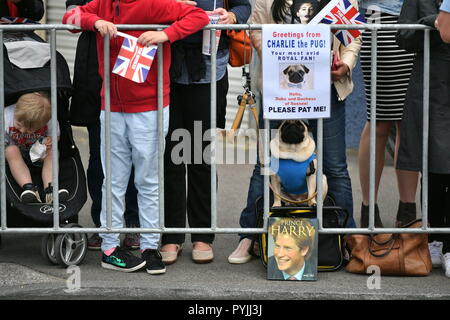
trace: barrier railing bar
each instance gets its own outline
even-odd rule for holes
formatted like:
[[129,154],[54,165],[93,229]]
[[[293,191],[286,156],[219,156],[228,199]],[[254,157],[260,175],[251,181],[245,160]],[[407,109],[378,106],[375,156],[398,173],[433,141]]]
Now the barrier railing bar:
[[428,223],[428,180],[429,176],[428,167],[428,154],[429,122],[429,90],[430,54],[430,29],[424,30],[424,50],[423,91],[423,134],[422,167],[422,228],[427,231]]
[[[59,212],[59,162],[57,130],[58,125],[57,112],[57,70],[56,47],[56,30],[51,28],[50,33],[51,63],[50,62],[51,83],[51,118],[52,130],[51,134],[52,140],[52,174],[53,196],[53,224],[55,229],[59,228],[60,213]],[[45,189],[48,186],[44,186]]]
[[105,148],[105,173],[104,182],[106,186],[106,228],[111,230],[112,226],[112,195],[111,162],[111,102],[110,93],[111,89],[110,84],[110,37],[108,33],[104,37],[104,82],[103,80],[104,88],[104,96],[105,102],[104,119],[105,127],[102,131],[102,134],[104,134]]
[[[331,30],[347,30],[351,29],[360,30],[371,30],[375,29],[392,30],[430,30],[433,28],[419,24],[369,24],[363,25],[357,24],[351,25],[330,25]],[[64,30],[68,31],[73,30],[83,30],[80,28],[72,25],[56,24],[48,24],[46,25],[1,25],[0,30],[11,31],[23,31],[46,30],[54,29],[57,30]],[[250,25],[246,24],[241,24],[227,25],[211,24],[204,27],[204,29],[209,30],[215,29],[220,30],[261,30],[263,25],[259,24]],[[141,24],[135,25],[125,25],[119,24],[117,26],[118,30],[144,30],[164,28],[169,27],[168,25],[154,25],[150,24],[146,25]]]
[[[264,219],[263,228],[267,230],[268,223],[268,219],[270,208],[270,195],[269,186],[270,180],[269,172],[270,168],[268,167],[270,162],[269,146],[270,144],[270,122],[268,119],[264,119],[264,132],[263,139],[264,137],[263,144],[263,162],[260,161],[261,167],[260,165],[261,174],[264,174],[263,179],[264,177]],[[263,107],[261,103],[261,108]],[[262,145],[258,146],[259,147]]]
[[164,98],[163,91],[164,87],[163,85],[164,81],[163,72],[164,67],[163,50],[163,44],[158,44],[157,52],[158,62],[158,85],[157,89],[158,101],[157,121],[158,125],[158,135],[159,139],[158,144],[158,182],[159,204],[159,222],[160,228],[164,228],[165,224],[164,199],[164,148],[165,144],[164,125],[164,117],[163,113],[164,105],[163,96]]
[[[5,148],[4,144],[5,138],[5,131],[3,128],[5,127],[4,118],[5,104],[4,76],[4,64],[0,62],[0,129],[0,141],[3,143],[0,143],[0,171],[1,169],[0,178],[0,200],[1,230],[6,230],[7,226],[6,209],[6,183],[5,152]],[[0,61],[4,61],[4,51],[0,49]],[[3,30],[0,30],[0,43],[3,44]]]
[[373,230],[375,226],[375,181],[376,159],[376,104],[377,82],[377,29],[372,29],[371,34],[371,103],[370,108],[371,112],[370,123],[370,144],[369,155],[370,153],[369,162],[369,224],[368,226],[369,230]]
[[[11,234],[15,233],[20,234],[25,234],[70,233],[166,233],[188,233],[215,234],[258,233],[263,233],[267,232],[267,228],[218,228],[214,229],[208,228],[167,228],[163,230],[156,228],[119,228],[115,229],[97,228],[60,228],[56,230],[52,228],[9,228],[5,230],[1,230],[1,234]],[[382,234],[415,233],[424,233],[423,228],[375,228],[372,230],[365,228],[349,228],[345,229],[341,228],[325,228],[320,231],[321,234],[375,234]],[[450,233],[450,228],[429,228],[426,233],[435,234]]]
[[[322,181],[323,175],[323,119],[317,119],[317,146],[316,150],[317,156],[317,162],[318,166],[317,171],[317,212],[317,217],[319,225],[319,233],[323,228],[323,179]],[[331,103],[331,98],[330,101]],[[331,108],[331,104],[330,105]]]
[[[216,47],[216,29],[212,28],[210,33],[211,59],[211,83],[210,87],[211,91],[211,110],[210,117],[211,129],[209,130],[211,137],[210,147],[211,171],[211,227],[214,231],[217,227],[217,177],[216,154],[216,130],[212,130],[212,129],[217,127],[217,81],[217,54],[215,49]],[[201,151],[203,146],[201,146]]]

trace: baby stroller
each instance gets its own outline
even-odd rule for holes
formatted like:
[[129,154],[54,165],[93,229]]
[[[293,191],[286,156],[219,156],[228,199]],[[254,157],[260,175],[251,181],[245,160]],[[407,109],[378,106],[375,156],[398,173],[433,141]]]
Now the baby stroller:
[[[68,121],[69,104],[72,88],[69,69],[67,63],[61,54],[57,53],[57,98],[58,105],[57,116],[60,128],[60,139],[58,143],[59,157],[59,189],[63,188],[69,191],[69,197],[67,201],[59,204],[60,224],[61,228],[79,228],[78,221],[78,214],[87,199],[86,179],[79,152],[74,142],[71,127]],[[22,94],[37,91],[51,91],[50,60],[41,67],[22,68],[18,67],[12,51],[8,49],[8,42],[15,42],[15,46],[20,45],[19,41],[24,41],[24,46],[31,50],[34,45],[41,47],[48,44],[35,33],[26,31],[9,31],[4,33],[4,72],[5,106],[14,104]],[[53,205],[44,203],[23,204],[20,200],[22,189],[15,181],[6,162],[5,173],[6,177],[7,227],[53,227]],[[41,248],[42,255],[51,263],[63,266],[76,265],[82,262],[87,252],[87,235],[70,233],[60,234],[46,234],[42,239]],[[41,198],[45,200],[41,176],[41,168],[32,165],[29,166],[33,182],[38,188]]]

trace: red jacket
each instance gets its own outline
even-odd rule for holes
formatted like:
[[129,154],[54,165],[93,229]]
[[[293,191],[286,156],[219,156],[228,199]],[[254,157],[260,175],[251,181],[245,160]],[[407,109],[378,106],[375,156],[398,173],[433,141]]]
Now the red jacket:
[[[169,41],[163,44],[163,56],[164,60],[163,69],[164,96],[163,106],[169,105],[170,82],[169,73],[171,56],[169,42],[173,42],[196,32],[209,23],[209,18],[203,10],[193,6],[187,5],[171,0],[93,0],[92,2],[67,12],[63,18],[63,23],[70,21],[80,21],[82,29],[96,31],[93,24],[100,19],[105,20],[118,24],[154,24],[171,25],[163,31],[168,35]],[[136,83],[111,72],[111,112],[143,112],[157,109],[157,68],[159,52],[157,53],[145,83]],[[123,37],[117,37],[110,42],[110,69],[114,66],[119,51],[123,41]],[[103,80],[104,68],[103,62],[104,48],[103,38],[97,33],[97,49],[100,75]],[[138,37],[145,31],[124,31],[133,36]],[[102,109],[104,109],[104,88],[102,88]],[[75,15],[79,13],[79,19]]]

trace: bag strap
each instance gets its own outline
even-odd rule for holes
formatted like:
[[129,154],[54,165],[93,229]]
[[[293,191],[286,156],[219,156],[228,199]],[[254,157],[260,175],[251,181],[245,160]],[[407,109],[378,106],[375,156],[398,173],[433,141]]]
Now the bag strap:
[[302,200],[298,200],[298,201],[286,198],[276,192],[273,187],[272,184],[269,184],[269,186],[273,193],[281,199],[286,202],[288,202],[294,204],[301,204],[306,203],[313,199],[317,196],[317,192],[314,192],[312,196],[309,198]]
[[[375,257],[384,257],[386,256],[393,250],[395,242],[395,238],[393,234],[387,241],[380,243],[375,240],[373,235],[370,235],[369,240],[369,245],[368,249],[370,254]],[[391,244],[390,248],[386,249],[386,251],[385,252],[381,254],[377,254],[373,251],[372,247],[372,243],[374,242],[379,245],[389,244],[387,243],[391,242]]]

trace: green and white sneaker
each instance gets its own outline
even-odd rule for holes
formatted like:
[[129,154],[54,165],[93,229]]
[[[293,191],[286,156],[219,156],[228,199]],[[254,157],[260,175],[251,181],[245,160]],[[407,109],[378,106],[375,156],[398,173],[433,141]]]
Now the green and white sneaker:
[[104,268],[124,272],[133,272],[138,270],[142,268],[146,265],[146,261],[134,255],[127,250],[120,247],[116,247],[112,254],[108,256],[102,253],[102,259],[101,266]]

